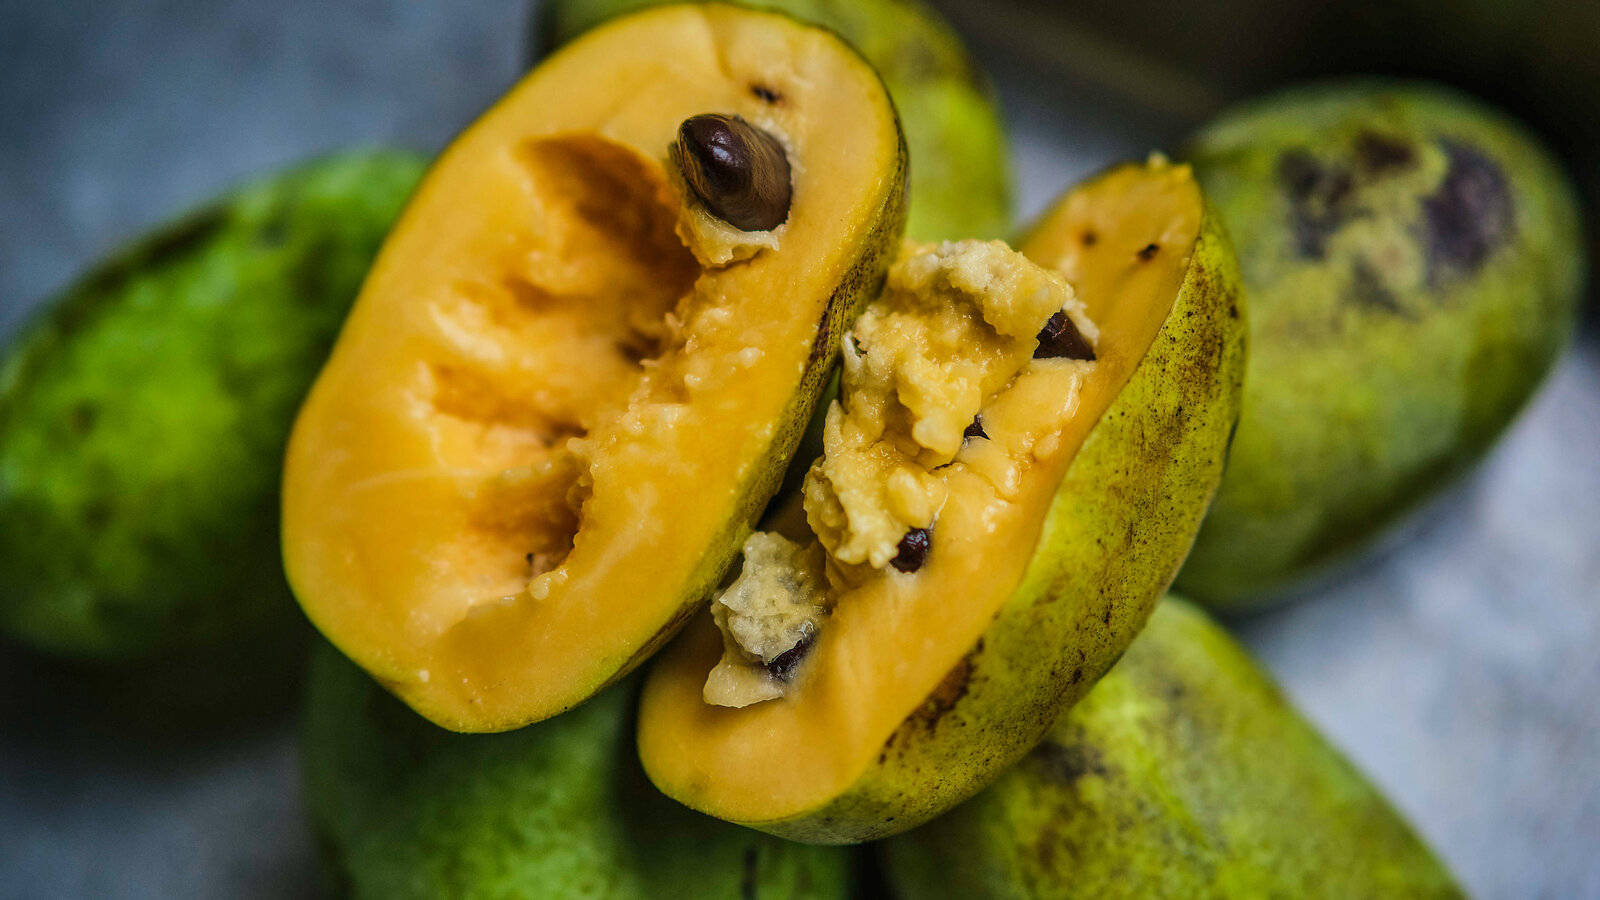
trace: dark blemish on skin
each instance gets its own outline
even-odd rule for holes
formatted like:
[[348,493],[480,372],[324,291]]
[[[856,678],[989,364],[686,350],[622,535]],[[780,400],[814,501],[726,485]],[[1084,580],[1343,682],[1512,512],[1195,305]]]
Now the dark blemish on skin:
[[1081,244],[1085,247],[1092,247],[1097,243],[1098,239],[1097,233],[1091,230],[1087,230],[1082,233],[1080,238]]
[[933,730],[939,722],[967,693],[972,672],[970,654],[954,666],[941,681],[916,714],[929,731]]
[[1076,684],[1082,681],[1084,674],[1082,666],[1077,666],[1074,670],[1071,677],[1071,683]]
[[768,104],[774,104],[778,103],[782,100],[782,96],[776,91],[765,85],[757,83],[750,86],[751,93],[757,98]]
[[1104,776],[1109,774],[1109,768],[1105,761],[1103,753],[1096,747],[1086,744],[1063,745],[1047,740],[1038,746],[1034,754],[1057,779],[1070,784],[1088,775]]
[[973,421],[963,432],[963,441],[973,438],[989,439],[983,427],[981,419],[981,415],[975,415]]
[[86,435],[94,426],[98,418],[98,409],[93,403],[81,403],[73,407],[68,417],[68,423],[71,430],[78,435]]
[[911,573],[920,569],[925,562],[931,546],[930,533],[926,528],[912,528],[902,537],[897,546],[897,555],[889,562],[893,567],[902,573]]
[[1091,361],[1096,359],[1093,348],[1064,311],[1056,311],[1037,335],[1038,345],[1033,355],[1034,359],[1062,358]]
[[534,563],[535,554],[531,552],[525,553],[525,560],[527,565],[531,568]]
[[1471,274],[1483,265],[1491,253],[1509,239],[1515,224],[1515,211],[1509,183],[1502,168],[1491,158],[1472,145],[1447,140],[1442,142],[1449,161],[1445,176],[1436,191],[1422,200],[1423,206],[1429,284],[1437,286],[1442,275],[1448,272]]
[[758,900],[758,851],[755,846],[747,847],[743,855],[740,893],[743,900]]
[[1327,239],[1349,218],[1350,211],[1342,207],[1354,184],[1350,172],[1341,167],[1322,164],[1306,150],[1296,149],[1287,152],[1280,157],[1277,169],[1278,180],[1290,199],[1290,227],[1294,236],[1296,250],[1301,256],[1316,260],[1325,258]]
[[1356,138],[1355,151],[1359,164],[1364,172],[1371,175],[1378,175],[1412,168],[1416,163],[1416,149],[1404,139],[1371,131],[1363,131]]
[[1151,243],[1142,248],[1137,254],[1140,260],[1148,262],[1156,256],[1159,250],[1159,246],[1155,243]]
[[1366,308],[1378,310],[1393,314],[1401,314],[1402,308],[1398,299],[1385,283],[1380,273],[1365,260],[1358,258],[1353,265],[1349,284],[1344,296],[1347,302]]
[[764,664],[766,671],[774,678],[783,682],[789,681],[798,665],[804,658],[815,642],[815,632],[809,630],[793,647],[774,658],[771,662]]

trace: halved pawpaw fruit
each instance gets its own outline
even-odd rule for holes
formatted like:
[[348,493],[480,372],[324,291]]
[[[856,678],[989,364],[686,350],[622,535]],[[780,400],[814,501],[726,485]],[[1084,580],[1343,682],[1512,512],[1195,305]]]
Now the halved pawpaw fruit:
[[643,690],[638,741],[646,772],[663,792],[698,810],[796,840],[842,844],[910,829],[976,792],[1035,744],[1126,648],[1177,571],[1219,480],[1237,409],[1244,357],[1243,320],[1235,259],[1187,168],[1156,159],[1111,170],[1067,194],[1014,253],[998,243],[907,247],[883,293],[846,336],[840,403],[829,410],[824,447],[803,488],[807,525],[752,535],[739,578],[658,659]]
[[338,647],[424,716],[456,731],[498,731],[544,719],[578,704],[646,658],[708,597],[775,488],[837,357],[837,335],[879,287],[903,226],[906,153],[894,109],[875,72],[835,35],[777,15],[709,4],[650,10],[599,28],[548,59],[469,129],[438,159],[386,243],[294,430],[285,469],[284,548],[291,585],[309,617]]

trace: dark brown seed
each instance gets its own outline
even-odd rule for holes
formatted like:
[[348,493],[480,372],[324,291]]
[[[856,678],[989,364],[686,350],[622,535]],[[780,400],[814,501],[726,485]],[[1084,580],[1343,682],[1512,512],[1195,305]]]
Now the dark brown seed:
[[1142,248],[1137,254],[1142,261],[1148,261],[1154,258],[1157,254],[1159,250],[1159,246],[1155,243],[1151,243]]
[[1064,358],[1091,361],[1096,359],[1093,348],[1064,311],[1059,311],[1052,315],[1038,335],[1038,346],[1033,355],[1034,359]]
[[904,535],[897,546],[898,552],[890,564],[897,570],[907,573],[914,572],[921,568],[925,561],[931,546],[930,533],[928,529],[920,528],[912,528]]
[[1098,239],[1097,233],[1091,230],[1086,230],[1081,235],[1080,240],[1083,246],[1088,247],[1093,246],[1097,243]]
[[774,658],[763,666],[770,675],[777,680],[786,682],[790,680],[795,669],[805,656],[815,641],[815,631],[807,631],[793,647]]
[[963,435],[964,440],[976,437],[986,439],[988,438],[981,421],[981,415],[975,415],[971,424],[964,430]]
[[687,118],[679,127],[678,139],[669,147],[669,154],[698,200],[716,217],[743,231],[769,231],[787,221],[792,196],[790,164],[782,147],[772,135],[737,116],[706,114]]
[[769,87],[765,85],[757,83],[751,85],[751,91],[754,96],[766,103],[770,104],[774,104],[782,100],[781,95]]

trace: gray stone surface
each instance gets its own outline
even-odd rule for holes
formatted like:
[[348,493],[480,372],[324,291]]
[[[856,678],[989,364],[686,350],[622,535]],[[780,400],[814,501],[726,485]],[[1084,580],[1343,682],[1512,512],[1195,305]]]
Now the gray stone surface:
[[[1591,329],[1477,476],[1429,509],[1379,552],[1284,608],[1235,624],[1309,715],[1394,797],[1477,895],[1507,897],[1600,897],[1600,424],[1600,345]],[[518,73],[526,14],[517,0],[440,3],[150,0],[142,3],[0,2],[0,333],[96,257],[147,227],[258,171],[332,149],[375,142],[435,149],[501,92]],[[81,696],[56,669],[7,650],[0,660],[0,897],[270,897],[307,895],[317,882],[313,843],[301,820],[289,686],[271,713],[241,726],[129,729]],[[1048,28],[1015,47],[978,28],[980,51],[995,69],[1015,131],[1023,214],[1035,213],[1072,180],[1117,159],[1168,143],[1189,123],[1183,113],[1138,107],[1049,64]],[[962,19],[981,20],[968,3]]]

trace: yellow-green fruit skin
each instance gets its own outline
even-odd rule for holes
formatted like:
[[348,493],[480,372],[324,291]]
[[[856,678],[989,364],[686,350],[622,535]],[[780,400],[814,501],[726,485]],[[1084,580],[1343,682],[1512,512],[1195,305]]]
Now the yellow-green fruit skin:
[[1182,591],[1219,610],[1258,606],[1369,540],[1414,504],[1464,471],[1479,458],[1527,400],[1571,336],[1585,278],[1581,225],[1572,190],[1553,158],[1515,124],[1471,100],[1429,85],[1364,80],[1327,83],[1286,91],[1225,115],[1198,134],[1186,154],[1237,244],[1251,311],[1251,350],[1244,407],[1223,485],[1177,584]]
[[[986,77],[969,56],[956,32],[939,14],[919,0],[756,0],[741,5],[776,11],[833,30],[857,48],[881,75],[900,116],[913,162],[909,176],[910,206],[905,236],[920,241],[1002,237],[1010,228],[1012,180],[1008,143],[994,92]],[[672,0],[548,0],[541,4],[540,32],[534,43],[548,51],[616,15],[666,3]]]
[[1077,451],[1046,513],[1038,544],[1019,584],[981,637],[930,698],[889,737],[875,766],[831,803],[798,817],[745,824],[791,839],[819,843],[853,843],[893,835],[926,821],[980,790],[1038,742],[1061,713],[1084,695],[1132,641],[1181,565],[1221,476],[1230,432],[1237,418],[1245,358],[1245,316],[1233,251],[1213,215],[1205,214],[1181,289],[1141,364]]
[[506,734],[468,735],[447,732],[418,717],[325,642],[313,654],[303,735],[306,799],[339,893],[360,899],[561,897],[625,900],[652,898],[842,898],[848,895],[852,858],[847,851],[792,844],[690,812],[655,792],[638,769],[630,736],[634,682],[619,684],[563,716]]
[[327,353],[379,246],[426,164],[418,154],[381,150],[340,154],[263,178],[171,224],[103,264],[53,303],[9,345],[0,367],[0,633],[58,656],[105,660],[150,659],[283,632],[299,620],[282,573],[277,536],[278,473],[293,415]]
[[881,849],[890,880],[902,900],[930,898],[1361,897],[1409,898],[1462,896],[1450,875],[1385,799],[1291,707],[1241,647],[1195,606],[1171,597],[1162,603],[1124,657],[1024,760],[983,793],[946,816],[888,842]]

